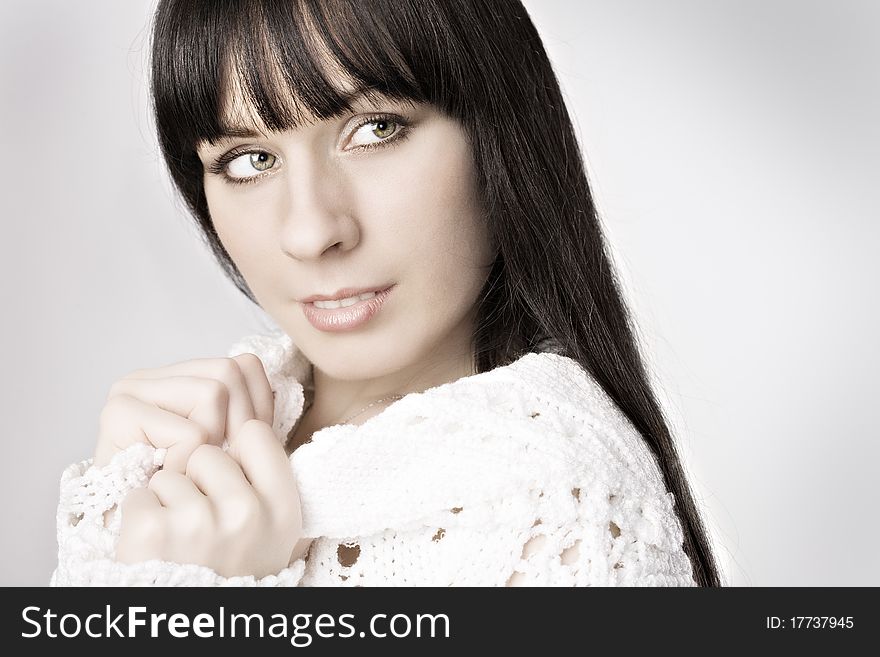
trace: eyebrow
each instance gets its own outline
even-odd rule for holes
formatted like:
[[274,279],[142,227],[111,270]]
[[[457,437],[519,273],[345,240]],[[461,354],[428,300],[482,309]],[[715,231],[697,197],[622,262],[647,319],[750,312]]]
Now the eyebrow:
[[[220,131],[218,135],[218,140],[222,140],[238,138],[257,138],[263,135],[261,133],[245,126],[228,124],[221,120],[220,125]],[[360,86],[341,95],[346,104],[359,100],[369,92],[384,98],[390,98],[378,89],[365,86]]]

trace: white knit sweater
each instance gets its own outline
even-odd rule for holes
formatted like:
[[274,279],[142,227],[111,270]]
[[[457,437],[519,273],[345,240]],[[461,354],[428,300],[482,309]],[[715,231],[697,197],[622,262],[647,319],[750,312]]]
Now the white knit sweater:
[[[526,354],[509,365],[405,396],[362,424],[324,427],[289,456],[301,497],[304,536],[314,538],[308,554],[279,573],[257,580],[249,576],[225,578],[205,566],[154,560],[126,565],[113,560],[121,521],[120,502],[130,489],[146,486],[164,458],[164,450],[138,443],[119,453],[103,468],[92,467],[92,458],[69,466],[62,473],[57,518],[58,564],[50,579],[50,586],[377,586],[504,586],[516,572],[519,584],[577,586],[695,586],[691,563],[682,548],[682,530],[673,509],[674,496],[666,491],[656,461],[634,428],[599,387],[573,359],[547,351]],[[304,389],[311,385],[312,366],[285,333],[248,336],[229,349],[228,357],[249,351],[260,356],[275,395],[275,431],[282,443],[304,409]],[[108,528],[102,514],[115,505]]]

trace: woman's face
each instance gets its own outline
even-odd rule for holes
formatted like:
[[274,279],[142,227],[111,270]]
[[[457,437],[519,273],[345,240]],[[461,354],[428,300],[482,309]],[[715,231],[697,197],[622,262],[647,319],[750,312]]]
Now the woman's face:
[[[488,275],[494,257],[480,212],[471,150],[460,125],[430,106],[382,100],[379,104],[360,98],[349,116],[300,126],[292,131],[231,138],[215,146],[203,145],[198,154],[205,166],[204,186],[211,217],[219,237],[263,309],[270,314],[308,359],[331,377],[350,380],[382,376],[408,367],[416,369],[470,353],[475,303]],[[304,311],[304,299],[314,295],[334,296],[342,288],[381,289],[393,285],[374,316],[354,326],[312,323]],[[237,92],[227,99],[227,123],[254,125]],[[227,162],[218,168],[215,163],[219,157]]]

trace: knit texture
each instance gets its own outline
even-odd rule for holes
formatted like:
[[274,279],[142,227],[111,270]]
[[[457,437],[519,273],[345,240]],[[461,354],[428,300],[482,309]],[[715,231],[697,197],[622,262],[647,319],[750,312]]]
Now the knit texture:
[[[551,586],[696,586],[671,493],[666,491],[657,462],[634,427],[579,364],[545,343],[511,364],[403,397],[360,425],[335,425],[321,429],[289,456],[302,503],[304,537],[314,538],[307,554],[277,574],[258,579],[246,576],[226,578],[201,565],[154,561],[126,565],[113,560],[121,522],[121,501],[130,489],[146,486],[163,461],[165,451],[138,442],[98,469],[89,459],[68,466],[62,473],[57,517],[58,561],[50,586],[503,586],[509,584]],[[261,358],[275,396],[274,431],[283,445],[305,405],[305,392],[312,384],[312,365],[281,331],[245,337],[228,351],[229,357],[250,351]],[[110,522],[104,527],[104,512],[111,509]]]

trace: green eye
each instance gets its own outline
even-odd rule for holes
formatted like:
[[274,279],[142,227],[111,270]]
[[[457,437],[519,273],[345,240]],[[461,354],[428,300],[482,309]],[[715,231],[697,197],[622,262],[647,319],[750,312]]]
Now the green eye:
[[372,131],[377,137],[384,138],[389,136],[396,131],[397,123],[392,120],[383,120],[385,119],[373,122],[377,127]]
[[250,162],[254,169],[261,171],[269,170],[275,163],[275,156],[265,152],[250,153]]
[[354,132],[350,144],[355,147],[368,149],[388,145],[393,142],[397,142],[404,137],[408,130],[408,126],[405,120],[395,116],[379,116],[373,115],[361,121]]

